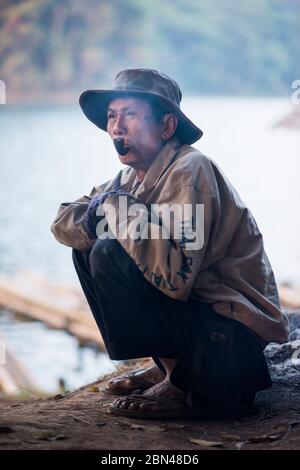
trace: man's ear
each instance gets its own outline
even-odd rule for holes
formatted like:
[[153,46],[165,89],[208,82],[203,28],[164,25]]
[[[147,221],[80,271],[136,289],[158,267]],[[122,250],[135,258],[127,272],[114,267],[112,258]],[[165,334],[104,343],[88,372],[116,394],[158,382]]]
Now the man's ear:
[[171,114],[168,113],[163,116],[163,128],[162,137],[164,140],[168,140],[173,136],[176,131],[176,130],[178,123],[178,119],[175,115]]

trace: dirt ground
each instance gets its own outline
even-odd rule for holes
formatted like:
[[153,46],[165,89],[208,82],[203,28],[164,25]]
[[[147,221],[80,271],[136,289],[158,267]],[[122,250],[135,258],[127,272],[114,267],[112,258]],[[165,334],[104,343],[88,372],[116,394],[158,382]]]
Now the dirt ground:
[[[262,449],[300,449],[300,365],[290,357],[296,354],[300,344],[299,338],[300,314],[292,316],[293,327],[291,341],[281,346],[272,344],[266,351],[273,379],[273,387],[259,393],[251,416],[235,420],[209,421],[179,419],[175,420],[140,420],[121,417],[108,413],[108,406],[115,398],[106,396],[99,392],[97,386],[103,386],[111,375],[105,377],[99,382],[91,384],[76,391],[44,399],[38,398],[24,402],[0,400],[0,449],[64,449],[73,450],[78,449],[133,450],[173,450],[234,449],[239,450]],[[123,366],[118,372],[132,369],[132,365]],[[147,361],[141,361],[134,366],[147,364]],[[211,446],[211,442],[217,442],[219,446]]]

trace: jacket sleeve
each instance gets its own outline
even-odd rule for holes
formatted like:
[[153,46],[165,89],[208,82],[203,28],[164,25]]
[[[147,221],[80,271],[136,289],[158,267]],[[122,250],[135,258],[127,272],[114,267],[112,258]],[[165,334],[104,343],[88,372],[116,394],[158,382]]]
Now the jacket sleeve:
[[[188,299],[196,277],[201,269],[205,255],[213,218],[213,197],[209,193],[203,192],[191,184],[180,187],[170,184],[171,189],[168,193],[168,197],[158,204],[164,203],[169,207],[174,204],[181,208],[177,214],[185,214],[182,218],[184,230],[178,237],[178,229],[175,234],[175,224],[170,224],[169,237],[160,236],[155,238],[151,235],[151,231],[159,226],[163,228],[165,219],[158,217],[157,206],[156,211],[142,203],[141,207],[144,207],[145,217],[139,218],[144,236],[136,237],[137,218],[134,214],[139,205],[137,200],[132,197],[127,196],[127,209],[126,224],[124,224],[124,213],[120,215],[120,207],[125,207],[119,203],[119,195],[108,196],[103,205],[105,216],[111,231],[134,261],[148,281],[171,298],[182,300]],[[188,236],[188,228],[193,224],[197,238]],[[192,208],[192,218],[184,212],[185,204]]]
[[90,249],[94,245],[95,240],[90,238],[87,233],[84,224],[84,215],[91,200],[94,196],[103,192],[110,182],[109,181],[97,187],[94,187],[88,196],[84,196],[72,202],[65,202],[60,205],[57,215],[51,226],[51,230],[57,240],[61,243],[65,245],[82,251]]

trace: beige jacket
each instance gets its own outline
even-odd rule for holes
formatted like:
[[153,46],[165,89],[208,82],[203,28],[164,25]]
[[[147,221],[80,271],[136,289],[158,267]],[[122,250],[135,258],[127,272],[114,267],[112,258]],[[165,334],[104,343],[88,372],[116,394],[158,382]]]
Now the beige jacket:
[[[148,204],[195,204],[204,204],[204,244],[199,250],[189,250],[188,246],[178,240],[172,243],[166,239],[154,240],[150,238],[138,242],[130,238],[116,237],[147,279],[168,296],[185,301],[190,295],[211,304],[216,312],[239,321],[246,325],[266,342],[275,341],[281,343],[288,340],[288,320],[281,310],[276,284],[271,266],[264,249],[263,238],[253,216],[236,191],[215,162],[205,156],[198,150],[188,145],[181,145],[175,137],[163,147],[140,185],[136,185],[136,171],[128,167],[119,172],[115,179],[93,188],[89,196],[84,196],[74,202],[61,204],[56,218],[51,227],[52,232],[59,242],[79,250],[90,249],[94,243],[86,234],[83,223],[83,216],[92,197],[102,192],[111,190],[121,186],[122,190],[130,192],[135,198]],[[119,195],[110,195],[102,206],[106,212],[107,204],[112,204],[118,212]],[[128,207],[136,201],[128,196]],[[105,212],[107,223],[111,224],[109,213]]]

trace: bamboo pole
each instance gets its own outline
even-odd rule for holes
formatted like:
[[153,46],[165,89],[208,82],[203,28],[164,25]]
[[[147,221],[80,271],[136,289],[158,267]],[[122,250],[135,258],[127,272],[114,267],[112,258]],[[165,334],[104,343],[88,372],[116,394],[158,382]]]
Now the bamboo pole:
[[89,310],[88,306],[80,292],[72,287],[52,284],[42,277],[32,273],[24,273],[15,278],[0,277],[0,307],[4,308],[34,320],[41,321],[50,327],[58,329],[63,329],[75,336],[83,343],[91,342],[96,344],[100,350],[105,351],[105,346],[103,340],[93,317]]

